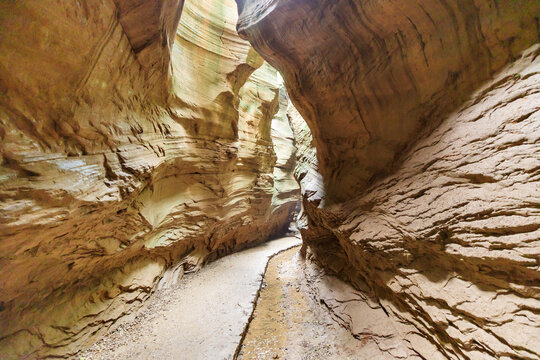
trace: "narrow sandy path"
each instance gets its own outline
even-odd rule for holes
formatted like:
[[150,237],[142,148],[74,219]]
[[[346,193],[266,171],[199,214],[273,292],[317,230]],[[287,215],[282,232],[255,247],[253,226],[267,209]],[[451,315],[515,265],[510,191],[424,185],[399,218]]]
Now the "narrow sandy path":
[[160,291],[154,295],[149,304],[141,309],[133,321],[123,325],[108,335],[75,359],[156,359],[225,360],[232,359],[253,308],[253,302],[261,283],[263,273],[270,257],[280,251],[300,244],[300,239],[293,237],[284,237],[220,259],[204,267],[200,272],[185,276],[177,288]]
[[[340,360],[367,359],[358,356],[365,343],[354,338],[351,333],[338,325],[331,317],[328,311],[313,301],[309,295],[300,257],[298,247],[280,253],[271,259],[268,265],[263,285],[255,310],[254,315],[242,344],[238,360],[272,360],[276,359],[291,360]],[[385,359],[385,355],[381,353],[369,359]]]

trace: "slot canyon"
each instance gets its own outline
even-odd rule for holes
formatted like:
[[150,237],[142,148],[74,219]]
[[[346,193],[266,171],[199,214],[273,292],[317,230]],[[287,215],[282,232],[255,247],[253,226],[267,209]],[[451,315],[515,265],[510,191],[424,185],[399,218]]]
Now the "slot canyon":
[[182,360],[347,359],[540,359],[540,1],[529,0],[1,0],[0,15],[0,359],[178,359]]

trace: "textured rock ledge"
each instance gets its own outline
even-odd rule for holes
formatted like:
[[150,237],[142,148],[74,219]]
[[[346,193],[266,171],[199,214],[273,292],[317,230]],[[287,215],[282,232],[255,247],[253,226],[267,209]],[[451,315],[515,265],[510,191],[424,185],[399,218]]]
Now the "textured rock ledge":
[[64,356],[79,350],[148,298],[168,267],[167,281],[176,281],[181,274],[223,254],[263,241],[285,228],[299,196],[291,184],[294,165],[294,145],[284,126],[277,75],[235,31],[237,12],[234,1],[151,1],[71,1],[5,2],[0,5],[2,36],[0,44],[0,226],[0,270],[4,275],[0,281],[0,351],[4,358]]
[[[376,1],[297,2],[240,0],[239,32],[249,40],[263,57],[282,72],[291,98],[298,111],[289,111],[298,149],[297,176],[303,193],[303,216],[300,223],[307,260],[323,267],[323,273],[307,269],[315,292],[340,322],[367,346],[361,357],[445,359],[540,358],[539,237],[540,233],[539,60],[537,19],[540,13],[539,2],[443,1],[402,2]],[[354,286],[355,290],[338,287],[328,276],[337,276]]]

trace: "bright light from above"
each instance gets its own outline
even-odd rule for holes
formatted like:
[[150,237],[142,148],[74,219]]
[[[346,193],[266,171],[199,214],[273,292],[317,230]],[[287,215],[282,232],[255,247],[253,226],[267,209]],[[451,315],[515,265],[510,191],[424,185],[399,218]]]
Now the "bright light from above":
[[279,85],[284,84],[284,80],[280,72],[278,70],[277,73],[277,77],[278,83],[281,84]]

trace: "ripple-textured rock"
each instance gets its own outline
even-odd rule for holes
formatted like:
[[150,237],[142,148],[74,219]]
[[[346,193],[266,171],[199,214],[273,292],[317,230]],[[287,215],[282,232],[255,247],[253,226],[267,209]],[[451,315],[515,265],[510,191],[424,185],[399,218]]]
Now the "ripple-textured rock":
[[292,154],[274,154],[273,141],[286,144],[286,151],[294,152],[293,140],[271,132],[271,123],[279,108],[279,82],[275,72],[235,31],[237,12],[234,1],[105,1],[65,1],[5,2],[0,5],[2,36],[0,43],[0,154],[0,237],[1,301],[0,350],[5,358],[65,356],[83,348],[95,336],[114,326],[150,295],[167,268],[174,265],[174,278],[220,255],[262,241],[284,229],[297,202],[297,191],[288,187],[283,195],[273,182],[291,182],[293,165],[275,169],[276,159],[295,158]]

